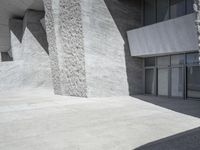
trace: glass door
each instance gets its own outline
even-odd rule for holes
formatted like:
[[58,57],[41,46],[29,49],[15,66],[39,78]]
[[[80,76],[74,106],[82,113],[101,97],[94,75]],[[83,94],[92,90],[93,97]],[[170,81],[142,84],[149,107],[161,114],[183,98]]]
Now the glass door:
[[187,97],[190,98],[200,98],[200,66],[191,66],[187,67]]
[[170,94],[170,96],[174,97],[178,97],[183,98],[184,96],[184,82],[185,84],[184,79],[185,74],[184,71],[185,59],[185,55],[183,54],[180,54],[176,55],[172,55],[171,58],[171,75],[170,80],[171,78],[170,84],[171,86],[170,91],[171,89]]
[[154,95],[155,93],[155,69],[145,69],[145,93],[148,94]]
[[162,57],[158,57],[157,60],[158,73],[157,71],[158,76],[157,83],[158,81],[157,86],[158,91],[157,89],[157,91],[159,96],[169,96],[169,72],[170,60],[170,56],[164,56]]
[[186,74],[187,78],[186,76],[187,86],[186,84],[187,96],[189,98],[200,98],[200,66],[199,53],[190,53],[188,54],[187,55],[187,69]]
[[171,70],[171,96],[174,97],[179,97],[183,98],[184,96],[184,74],[183,67],[172,67]]
[[168,96],[169,92],[169,81],[168,83],[169,75],[169,69],[167,68],[159,68],[158,71],[158,95],[161,96]]

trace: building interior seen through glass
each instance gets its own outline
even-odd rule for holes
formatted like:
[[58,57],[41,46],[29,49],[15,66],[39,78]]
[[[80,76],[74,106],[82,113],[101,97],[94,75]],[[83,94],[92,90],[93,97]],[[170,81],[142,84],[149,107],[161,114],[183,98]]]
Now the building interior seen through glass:
[[159,22],[170,19],[182,16],[188,14],[193,13],[193,0],[143,0],[144,12],[144,25],[149,25],[154,23]]
[[189,53],[185,54],[179,54],[167,56],[155,57],[145,58],[145,93],[154,95],[163,96],[175,97],[184,98],[200,98],[200,62],[198,57],[198,53]]

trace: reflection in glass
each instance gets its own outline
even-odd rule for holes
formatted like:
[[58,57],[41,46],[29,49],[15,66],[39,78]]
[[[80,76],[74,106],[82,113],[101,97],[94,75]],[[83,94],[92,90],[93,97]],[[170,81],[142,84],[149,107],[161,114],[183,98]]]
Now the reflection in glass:
[[163,57],[159,57],[157,58],[157,62],[158,66],[169,66],[170,64],[170,57],[169,56],[165,56]]
[[185,15],[185,0],[171,0],[170,13],[171,18],[174,18]]
[[193,6],[194,0],[188,0],[186,1],[187,3],[186,7],[187,5],[187,14],[194,12]]
[[171,73],[171,95],[177,97],[183,97],[183,70],[180,66],[180,68],[172,68]]
[[159,69],[158,72],[158,95],[163,96],[168,96],[168,69]]
[[171,58],[171,64],[174,65],[179,65],[184,64],[185,58],[185,56],[183,55],[172,55]]
[[154,89],[155,85],[155,73],[154,69],[146,69],[145,72],[145,93],[148,94],[155,94],[155,87]]
[[157,20],[158,22],[163,21],[169,19],[169,0],[157,0]]
[[187,54],[187,64],[195,64],[199,63],[199,53],[189,53],[191,54]]
[[200,66],[194,66],[192,67],[188,67],[187,70],[187,96],[190,98],[200,98]]
[[145,12],[144,13],[144,21],[145,25],[147,25],[152,24],[156,22],[156,5],[155,0],[144,0],[144,6],[145,4],[144,8]]

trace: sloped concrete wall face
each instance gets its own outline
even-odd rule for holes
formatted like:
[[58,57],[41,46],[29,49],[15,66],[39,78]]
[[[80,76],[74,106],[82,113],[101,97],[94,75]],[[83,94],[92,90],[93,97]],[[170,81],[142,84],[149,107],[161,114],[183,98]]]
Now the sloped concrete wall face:
[[128,84],[127,80],[125,59],[124,44],[125,44],[123,39],[110,13],[104,1],[102,0],[82,0],[81,3],[82,13],[82,17],[84,36],[84,44],[86,67],[86,72],[88,92],[88,96],[108,96],[127,95],[129,94],[128,89]]
[[40,19],[44,17],[44,12],[27,11],[25,16],[23,26],[24,24],[24,32],[22,40],[23,53],[24,67],[23,71],[26,78],[24,78],[24,84],[28,86],[32,85],[36,87],[38,86],[42,86],[52,88],[52,82],[51,71],[48,53],[47,48],[48,50],[48,45],[46,39],[46,34],[40,22]]
[[[4,62],[0,63],[0,80],[1,78],[0,86],[0,90],[7,90],[13,88],[40,88],[38,87],[46,88],[51,90],[52,88],[51,68],[50,67],[49,57],[45,50],[42,46],[38,41],[38,39],[34,36],[35,32],[42,36],[45,33],[40,29],[43,29],[42,25],[38,22],[41,14],[36,12],[30,12],[28,11],[24,19],[25,20],[20,20],[14,19],[10,21],[11,35],[11,45],[13,56],[13,62]],[[33,24],[35,30],[30,30]],[[24,33],[20,33],[19,31],[23,32],[21,31],[24,27]]]
[[[142,23],[142,1],[140,0],[104,0],[105,3],[107,8],[112,16],[113,21],[114,21],[117,28],[115,26],[116,31],[114,32],[120,32],[122,38],[124,42],[124,47],[119,50],[120,52],[124,50],[124,54],[126,66],[126,73],[128,82],[129,90],[129,94],[131,95],[138,94],[142,94],[143,92],[143,60],[140,58],[135,57],[131,57],[129,46],[128,42],[127,33],[128,30],[136,28],[141,27]],[[117,40],[118,42],[119,38],[115,37],[115,43],[111,43],[109,44],[116,45],[117,45]]]

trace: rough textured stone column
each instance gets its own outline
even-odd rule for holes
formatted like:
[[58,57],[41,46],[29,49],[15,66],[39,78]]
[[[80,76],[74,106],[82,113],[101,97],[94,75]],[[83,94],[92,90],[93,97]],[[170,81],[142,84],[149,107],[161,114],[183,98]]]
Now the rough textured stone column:
[[[196,18],[195,22],[196,24],[198,37],[199,45],[199,53],[200,53],[200,0],[194,0],[194,10],[196,14]],[[200,58],[200,54],[199,54],[199,58]]]
[[44,0],[44,3],[46,14],[45,18],[47,35],[49,46],[49,51],[53,78],[53,82],[55,94],[65,95],[86,97],[87,95],[86,83],[85,64],[84,50],[83,37],[82,25],[80,0]]

